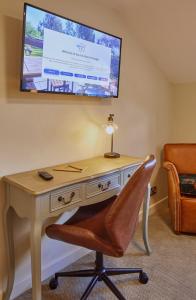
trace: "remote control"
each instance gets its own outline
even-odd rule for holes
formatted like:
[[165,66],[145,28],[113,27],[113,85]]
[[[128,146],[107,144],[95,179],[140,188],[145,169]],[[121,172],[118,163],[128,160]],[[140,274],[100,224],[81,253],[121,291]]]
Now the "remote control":
[[38,171],[38,175],[45,180],[50,180],[54,178],[52,175],[45,171]]

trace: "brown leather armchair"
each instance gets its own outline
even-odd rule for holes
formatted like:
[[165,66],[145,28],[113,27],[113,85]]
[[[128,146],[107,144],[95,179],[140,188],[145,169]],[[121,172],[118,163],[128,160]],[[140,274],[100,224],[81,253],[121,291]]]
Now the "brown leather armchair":
[[168,172],[168,195],[169,207],[171,218],[173,228],[176,233],[184,232],[191,233],[196,233],[196,198],[187,197],[180,194],[179,174],[196,174],[196,144],[166,144],[164,147],[164,166]]
[[147,274],[140,268],[106,268],[103,264],[103,254],[115,257],[119,257],[123,256],[135,231],[138,220],[139,211],[156,162],[155,158],[152,154],[134,174],[118,196],[115,196],[103,202],[79,208],[75,215],[63,225],[53,224],[46,228],[46,232],[49,237],[54,239],[88,248],[96,251],[95,269],[56,273],[54,278],[52,278],[49,285],[51,289],[56,289],[58,285],[58,277],[93,277],[81,298],[83,300],[87,298],[97,281],[103,281],[120,300],[125,300],[124,296],[120,292],[110,279],[109,276],[132,273],[139,273],[139,281],[145,284],[148,280]]

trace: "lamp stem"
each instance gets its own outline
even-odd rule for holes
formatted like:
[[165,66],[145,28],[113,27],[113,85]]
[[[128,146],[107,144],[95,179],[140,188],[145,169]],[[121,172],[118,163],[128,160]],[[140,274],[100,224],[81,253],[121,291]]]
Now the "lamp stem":
[[112,132],[111,139],[111,153],[113,153],[113,134]]

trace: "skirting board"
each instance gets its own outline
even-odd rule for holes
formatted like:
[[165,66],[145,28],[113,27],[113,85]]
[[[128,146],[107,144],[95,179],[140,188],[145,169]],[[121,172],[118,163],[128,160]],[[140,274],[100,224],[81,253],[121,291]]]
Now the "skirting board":
[[[81,247],[77,247],[76,249],[59,258],[54,261],[49,265],[45,266],[42,267],[42,279],[43,281],[54,274],[54,273],[59,271],[60,270],[73,263],[83,256],[89,253],[91,250],[86,249]],[[26,277],[26,278],[18,283],[15,284],[11,297],[11,299],[14,299],[27,290],[31,288],[31,278],[30,276]],[[166,197],[165,197],[160,200],[150,205],[149,212],[149,216],[155,213],[158,205],[160,205],[168,198]],[[142,219],[142,211],[140,211],[139,217],[139,221],[143,220]],[[2,299],[2,296],[0,292],[0,300]]]
[[[155,213],[157,209],[157,206],[161,205],[165,201],[169,198],[167,197],[165,197],[161,199],[150,205],[149,210],[149,216]],[[142,216],[143,210],[141,210],[139,214],[139,220],[141,223],[142,219]]]

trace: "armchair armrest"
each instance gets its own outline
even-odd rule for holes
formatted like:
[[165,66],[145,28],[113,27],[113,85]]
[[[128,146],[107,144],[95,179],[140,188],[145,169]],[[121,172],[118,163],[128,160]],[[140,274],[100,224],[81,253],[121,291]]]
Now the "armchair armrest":
[[167,171],[171,172],[172,178],[173,180],[177,187],[178,186],[179,188],[179,177],[177,171],[177,170],[174,164],[168,161],[165,161],[163,164],[163,166]]
[[166,161],[163,163],[163,167],[168,171],[168,194],[169,206],[172,219],[172,221],[174,228],[175,231],[178,232],[180,231],[180,210],[181,212],[180,205],[180,196],[181,198],[180,190],[179,177],[177,171],[177,170],[174,164],[168,161]]

